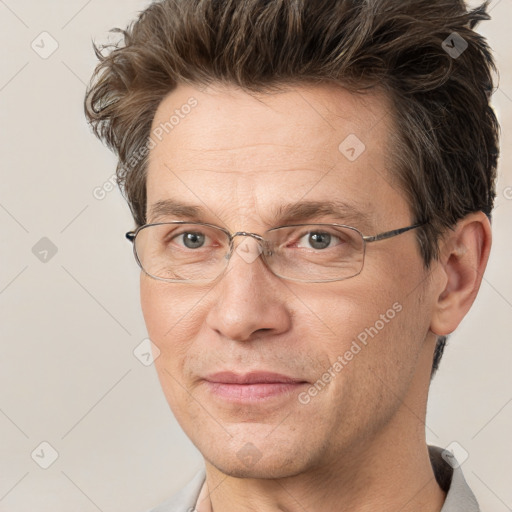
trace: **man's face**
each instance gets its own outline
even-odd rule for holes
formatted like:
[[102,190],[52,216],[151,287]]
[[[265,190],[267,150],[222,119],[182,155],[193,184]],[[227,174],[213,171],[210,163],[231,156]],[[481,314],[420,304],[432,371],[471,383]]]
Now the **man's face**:
[[[305,283],[282,280],[268,269],[261,258],[248,262],[235,250],[224,275],[210,284],[166,283],[141,274],[141,301],[149,336],[162,352],[155,363],[166,398],[183,429],[208,461],[228,475],[273,478],[293,475],[323,466],[336,465],[346,455],[359,453],[391,429],[404,429],[421,414],[427,390],[434,339],[429,332],[432,296],[414,235],[411,231],[394,238],[368,244],[362,273],[348,280],[326,283]],[[150,152],[147,180],[148,223],[189,219],[171,215],[151,216],[152,204],[169,199],[204,209],[199,221],[220,225],[232,231],[260,233],[284,223],[277,215],[278,208],[295,203],[336,201],[347,205],[347,215],[310,215],[306,218],[287,219],[286,223],[337,223],[355,226],[366,236],[414,224],[406,199],[393,178],[390,105],[384,96],[375,93],[357,96],[337,88],[325,86],[299,87],[277,94],[251,95],[234,88],[199,89],[181,85],[162,101],[154,118],[153,131],[175,116],[161,140]],[[270,372],[294,379],[294,384],[218,384],[226,379],[217,373],[226,372],[243,377],[256,372]],[[235,248],[247,238],[235,237]]]

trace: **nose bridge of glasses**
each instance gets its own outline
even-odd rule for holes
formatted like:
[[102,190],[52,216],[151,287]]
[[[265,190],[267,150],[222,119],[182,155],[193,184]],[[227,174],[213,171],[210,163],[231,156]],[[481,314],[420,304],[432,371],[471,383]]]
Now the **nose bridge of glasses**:
[[[234,238],[239,236],[244,238],[244,240],[240,241],[237,247],[237,251],[242,258],[249,262],[248,258],[250,258],[250,263],[261,254],[267,252],[267,243],[264,237],[256,233],[240,231],[230,235],[230,251],[229,258],[235,250]],[[246,236],[255,240],[252,244],[249,241],[249,245],[245,242],[244,242]]]
[[260,235],[255,233],[247,232],[237,232],[233,234],[232,234],[230,238],[231,238],[232,242],[234,238],[238,236],[251,237],[255,239],[260,242],[264,242],[264,238]]

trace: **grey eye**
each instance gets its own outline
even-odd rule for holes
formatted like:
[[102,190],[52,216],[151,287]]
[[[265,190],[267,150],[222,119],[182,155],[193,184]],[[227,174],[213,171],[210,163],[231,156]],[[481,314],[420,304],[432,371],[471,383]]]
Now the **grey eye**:
[[184,246],[190,249],[194,249],[203,246],[206,238],[204,234],[196,232],[187,232],[180,235],[182,239]]
[[331,236],[329,233],[321,232],[312,232],[308,234],[308,243],[315,249],[324,249],[329,247],[331,240]]

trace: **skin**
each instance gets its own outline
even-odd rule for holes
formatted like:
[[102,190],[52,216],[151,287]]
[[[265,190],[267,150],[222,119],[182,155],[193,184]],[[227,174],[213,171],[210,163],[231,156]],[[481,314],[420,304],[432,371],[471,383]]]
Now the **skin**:
[[[205,458],[209,493],[200,506],[219,511],[398,511],[440,511],[445,496],[434,479],[425,441],[426,404],[436,336],[453,332],[476,297],[490,248],[490,226],[484,214],[472,213],[442,240],[440,260],[425,270],[413,230],[386,241],[368,244],[362,274],[344,281],[316,284],[287,281],[273,275],[259,258],[249,264],[235,252],[224,275],[207,285],[158,282],[141,272],[141,303],[149,335],[162,354],[154,361],[166,399],[181,426]],[[231,230],[260,233],[280,223],[270,212],[280,204],[302,200],[341,200],[368,214],[367,220],[315,217],[304,221],[349,223],[369,235],[414,224],[408,204],[392,175],[392,149],[388,139],[394,128],[387,96],[377,92],[357,96],[330,85],[296,86],[275,94],[249,94],[234,87],[216,86],[201,90],[181,84],[161,102],[152,125],[155,129],[193,96],[199,103],[149,153],[147,180],[148,213],[155,202],[171,198],[206,208],[202,220]],[[299,402],[296,393],[257,403],[230,404],[213,395],[202,378],[221,369],[242,373],[257,370],[277,372],[307,381],[301,392],[316,382],[351,345],[356,336],[375,323],[397,302],[402,308],[307,405]],[[356,134],[367,148],[354,162],[348,160],[337,148],[349,134]],[[249,450],[257,455],[250,464],[240,456]],[[147,222],[182,219],[148,217]],[[237,236],[235,246],[248,239]]]

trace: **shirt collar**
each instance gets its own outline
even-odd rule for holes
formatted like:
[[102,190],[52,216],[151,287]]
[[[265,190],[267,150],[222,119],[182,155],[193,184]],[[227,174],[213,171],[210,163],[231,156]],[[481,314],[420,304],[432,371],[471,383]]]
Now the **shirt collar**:
[[443,506],[440,512],[481,512],[478,503],[473,493],[469,487],[464,477],[460,466],[455,457],[449,452],[438,447],[429,446],[429,453],[431,462],[436,479],[439,485],[446,493],[446,498]]

